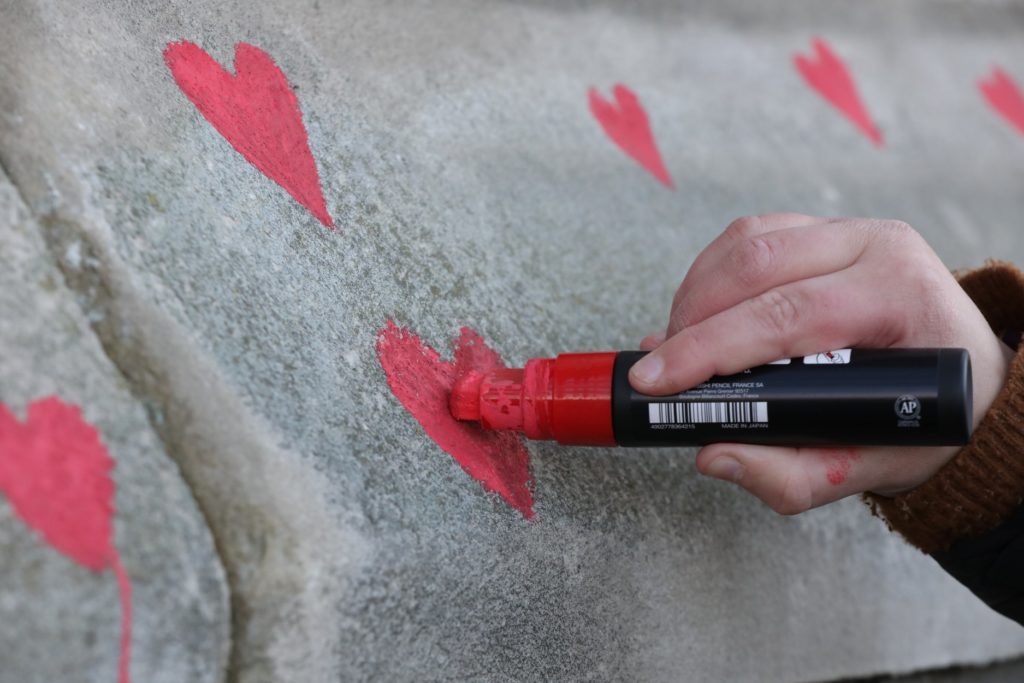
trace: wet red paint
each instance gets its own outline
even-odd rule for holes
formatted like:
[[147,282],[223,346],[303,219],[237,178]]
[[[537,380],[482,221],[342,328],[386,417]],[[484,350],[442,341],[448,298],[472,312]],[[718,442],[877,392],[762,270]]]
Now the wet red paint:
[[235,74],[229,73],[202,49],[191,42],[182,41],[168,44],[164,52],[164,58],[179,87],[211,125],[248,161],[283,188],[327,227],[333,228],[334,223],[325,205],[316,164],[311,152],[298,101],[284,74],[267,53],[252,45],[240,42],[235,49]]
[[999,67],[995,66],[989,78],[980,80],[978,85],[983,95],[992,108],[1017,129],[1020,133],[1024,134],[1024,95],[1019,87],[1009,74]]
[[131,638],[131,586],[112,539],[112,527],[114,484],[110,476],[113,463],[96,429],[82,418],[79,408],[53,396],[30,403],[25,423],[19,422],[6,406],[0,403],[0,489],[6,496],[18,516],[30,527],[40,533],[47,543],[74,561],[96,572],[111,567],[117,579],[122,606],[122,633],[118,681],[127,683]]
[[119,672],[119,683],[129,683],[130,679],[129,673],[131,638],[132,611],[131,600],[132,591],[129,577],[122,563],[119,555],[115,550],[111,557],[111,566],[117,581],[122,609]]
[[485,431],[475,424],[459,422],[452,417],[449,407],[449,393],[457,379],[471,371],[484,371],[505,366],[497,352],[489,348],[481,337],[470,328],[463,328],[460,337],[454,343],[454,361],[443,360],[437,351],[422,342],[415,334],[390,322],[379,331],[376,345],[377,355],[394,395],[419,423],[434,442],[453,457],[470,476],[482,483],[485,489],[499,494],[510,505],[529,519],[533,516],[533,501],[529,468],[529,454],[519,436],[506,432]]
[[589,103],[592,114],[598,121],[610,139],[628,155],[666,186],[674,189],[674,184],[664,164],[653,135],[647,115],[635,94],[624,85],[616,84],[613,88],[614,103],[607,100],[594,88],[589,89]]
[[828,455],[830,462],[828,466],[826,475],[829,482],[833,485],[840,485],[846,481],[852,468],[853,462],[858,461],[860,457],[853,448],[831,451]]
[[794,58],[796,67],[807,83],[858,127],[876,146],[883,146],[883,138],[882,134],[870,116],[858,93],[854,80],[843,62],[823,39],[814,39],[813,44],[815,54],[812,58],[797,54]]

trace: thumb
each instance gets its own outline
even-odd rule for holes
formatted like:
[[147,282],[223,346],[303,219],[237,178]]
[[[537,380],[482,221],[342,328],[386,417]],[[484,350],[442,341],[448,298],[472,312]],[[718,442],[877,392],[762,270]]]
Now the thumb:
[[779,514],[793,515],[868,489],[872,485],[867,481],[870,470],[865,461],[868,449],[842,448],[802,448],[723,443],[715,443],[702,448],[697,457],[697,469],[703,474],[735,483],[750,492]]

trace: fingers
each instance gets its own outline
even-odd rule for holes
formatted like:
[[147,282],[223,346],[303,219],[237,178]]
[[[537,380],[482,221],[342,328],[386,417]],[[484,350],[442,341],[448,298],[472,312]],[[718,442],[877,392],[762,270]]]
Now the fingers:
[[880,449],[828,448],[794,448],[722,443],[705,446],[698,454],[696,464],[701,473],[738,484],[781,515],[793,515],[871,488],[876,462],[884,458],[901,457],[890,449],[887,453]]
[[829,349],[863,345],[877,347],[890,346],[902,336],[903,316],[891,313],[892,298],[880,297],[876,288],[865,286],[856,267],[838,272],[801,280],[777,287],[681,330],[635,364],[630,370],[629,381],[637,391],[655,396],[681,392],[715,375],[727,375],[783,358],[807,355]]
[[679,289],[674,300],[667,332],[669,337],[684,327],[695,324],[742,301],[789,282],[842,270],[852,265],[861,257],[869,243],[870,234],[852,225],[839,229],[829,223],[816,223],[762,233],[734,241],[727,250],[719,255],[714,267],[688,276]]
[[797,448],[725,443],[707,445],[697,454],[696,467],[702,474],[738,484],[780,514],[792,515],[865,491],[872,491],[885,495],[895,495],[918,486],[929,478],[958,451],[960,447],[914,447],[902,448],[880,447],[849,448],[843,447],[813,447]]
[[737,244],[759,235],[779,230],[807,225],[827,223],[833,219],[793,213],[776,213],[757,216],[747,216],[735,220],[697,256],[686,275],[673,303],[673,311],[681,293],[692,288],[693,282],[702,282],[714,275],[724,255],[730,251]]

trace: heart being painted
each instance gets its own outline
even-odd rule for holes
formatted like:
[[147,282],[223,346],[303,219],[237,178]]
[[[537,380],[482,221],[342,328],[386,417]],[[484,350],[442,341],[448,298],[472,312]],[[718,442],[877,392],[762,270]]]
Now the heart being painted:
[[419,423],[434,442],[453,457],[470,476],[482,483],[485,489],[497,493],[510,505],[529,519],[533,516],[533,501],[529,469],[529,454],[519,436],[508,432],[486,431],[476,425],[455,420],[449,411],[449,393],[456,380],[470,370],[483,371],[505,367],[499,355],[487,346],[483,339],[469,328],[463,328],[460,337],[454,343],[454,359],[450,362],[442,359],[437,351],[422,342],[415,334],[390,322],[379,331],[376,346],[377,354],[392,392]]
[[816,39],[813,43],[815,54],[812,58],[798,54],[794,58],[796,68],[810,86],[850,120],[877,146],[882,146],[883,142],[882,134],[871,118],[858,93],[853,79],[845,65],[824,40]]
[[590,110],[611,140],[628,155],[666,186],[674,189],[674,184],[663,162],[654,138],[647,115],[635,94],[624,85],[618,84],[613,87],[614,103],[608,101],[595,89],[590,89],[589,94]]
[[283,73],[268,54],[253,45],[238,43],[235,53],[235,74],[231,74],[199,47],[191,42],[183,41],[168,44],[164,52],[164,59],[180,89],[214,128],[249,162],[284,189],[326,226],[333,228],[334,224],[325,204],[316,165],[308,144],[308,138],[297,99]]
[[122,605],[122,631],[120,648],[119,681],[125,683],[129,681],[129,655],[131,640],[131,589],[129,579],[113,542],[112,527],[114,484],[109,474],[113,464],[95,428],[83,419],[78,407],[64,403],[56,396],[36,401],[29,405],[25,423],[20,422],[0,403],[0,492],[6,495],[16,514],[31,528],[38,532],[48,544],[77,563],[93,571],[111,568],[117,579]]
[[989,105],[1008,122],[1020,132],[1024,134],[1024,95],[1015,82],[1006,71],[997,66],[993,68],[991,76],[978,82],[979,88]]

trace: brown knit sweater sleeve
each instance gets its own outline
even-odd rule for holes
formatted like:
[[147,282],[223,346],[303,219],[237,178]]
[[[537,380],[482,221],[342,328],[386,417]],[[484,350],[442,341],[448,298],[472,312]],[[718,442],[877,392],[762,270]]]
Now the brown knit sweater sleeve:
[[[1024,502],[1024,344],[1020,344],[1010,367],[1007,382],[973,433],[969,443],[929,480],[915,489],[891,498],[868,493],[863,496],[875,514],[885,519],[889,527],[903,535],[911,544],[928,553],[945,550],[958,539],[980,535],[996,527]],[[994,332],[1001,336],[1008,331],[1024,329],[1024,274],[1011,263],[989,259],[983,267],[966,271],[954,271],[954,276],[981,311]]]

